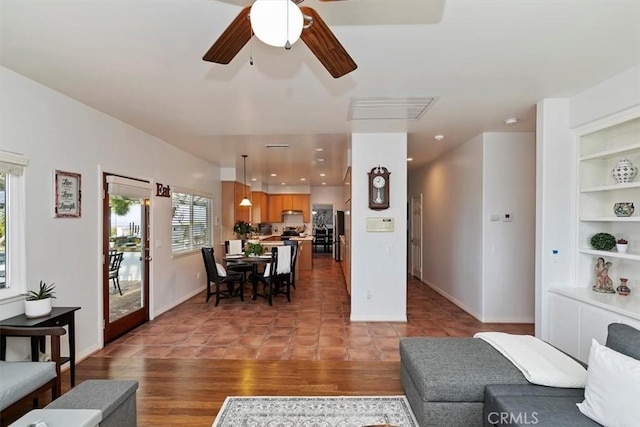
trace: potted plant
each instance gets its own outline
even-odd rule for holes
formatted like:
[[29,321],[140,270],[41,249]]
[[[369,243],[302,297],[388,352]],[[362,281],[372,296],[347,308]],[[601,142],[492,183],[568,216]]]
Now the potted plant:
[[255,231],[255,230],[251,225],[250,223],[243,221],[239,221],[234,225],[233,230],[233,232],[237,234],[241,240],[246,240],[247,236],[251,233]]
[[616,247],[618,252],[621,253],[626,253],[627,251],[628,245],[628,241],[624,239],[621,238],[616,241]]
[[593,248],[597,250],[607,251],[613,249],[616,245],[616,240],[614,236],[608,233],[598,233],[591,237],[590,242]]
[[37,292],[32,290],[26,294],[25,307],[25,314],[27,318],[33,318],[46,316],[50,314],[52,310],[51,299],[56,298],[54,295],[55,283],[48,285],[42,281],[40,281],[39,289]]
[[245,252],[247,256],[257,256],[261,255],[264,251],[264,246],[259,243],[253,243],[249,242],[246,247]]

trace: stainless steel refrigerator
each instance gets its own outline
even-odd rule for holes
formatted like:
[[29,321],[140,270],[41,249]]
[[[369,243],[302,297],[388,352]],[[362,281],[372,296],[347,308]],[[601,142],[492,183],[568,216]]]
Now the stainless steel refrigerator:
[[333,254],[336,261],[341,261],[340,244],[340,236],[344,235],[345,231],[344,222],[345,218],[344,215],[344,211],[334,211],[333,230]]

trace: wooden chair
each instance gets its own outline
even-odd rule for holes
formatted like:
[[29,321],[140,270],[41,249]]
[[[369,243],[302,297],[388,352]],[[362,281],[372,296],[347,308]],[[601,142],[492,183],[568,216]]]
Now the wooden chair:
[[284,294],[290,303],[291,271],[291,260],[292,246],[286,245],[276,246],[272,248],[271,262],[266,266],[264,274],[264,279],[268,286],[268,303],[272,306],[273,297],[279,294]]
[[114,285],[114,289],[118,290],[120,295],[123,295],[120,287],[119,278],[119,271],[121,264],[123,260],[123,252],[110,252],[109,257],[109,279],[113,281]]
[[326,229],[316,229],[314,235],[312,245],[313,243],[313,252],[317,252],[317,247],[321,247],[325,253],[328,252],[329,241],[328,240],[328,234]]
[[290,274],[291,286],[295,289],[296,274],[295,269],[297,257],[298,256],[299,246],[298,241],[292,240],[284,240],[284,244],[292,247],[291,260],[291,272]]
[[[253,271],[253,266],[248,263],[240,261],[227,261],[227,270],[231,271],[235,273],[242,273],[243,277],[245,283],[247,279],[247,275]],[[232,246],[236,246],[238,241],[240,244],[240,248],[244,248],[245,240],[226,240],[225,243],[225,253],[228,255],[234,255],[230,249]],[[233,242],[237,243],[234,245]]]
[[[201,250],[207,276],[207,293],[206,302],[208,302],[212,294],[215,294],[216,299],[215,306],[218,306],[220,299],[239,297],[241,301],[244,301],[243,276],[237,273],[226,273],[223,267],[215,262],[213,247],[203,247]],[[216,291],[212,292],[211,286],[213,282]],[[226,285],[227,289],[222,289],[222,285]],[[234,286],[237,282],[238,286]]]
[[[11,410],[24,399],[33,398],[33,409],[38,408],[38,396],[50,389],[53,400],[61,395],[61,366],[63,362],[60,353],[60,336],[66,334],[66,330],[62,327],[18,327],[0,326],[0,363],[3,369],[10,369],[14,380],[9,383],[5,375],[0,375],[5,378],[0,380],[0,387],[16,386],[25,384],[19,387],[28,390],[25,395],[12,396],[16,399],[1,410]],[[19,337],[30,338],[32,342],[31,348],[38,350],[37,341],[50,336],[51,348],[51,361],[45,362],[37,362],[39,354],[32,355],[32,362],[21,361],[12,366],[14,362],[6,361],[6,337]],[[46,363],[55,365],[55,378],[41,377],[41,367]],[[21,384],[20,379],[24,373],[24,380]],[[4,417],[0,411],[0,420]]]

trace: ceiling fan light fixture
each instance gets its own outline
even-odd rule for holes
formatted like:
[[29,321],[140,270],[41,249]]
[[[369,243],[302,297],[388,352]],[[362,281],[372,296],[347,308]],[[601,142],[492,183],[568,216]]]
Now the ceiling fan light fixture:
[[304,21],[303,15],[299,7],[290,0],[256,0],[251,7],[250,15],[251,26],[256,37],[264,43],[271,46],[278,47],[292,46],[300,37],[303,29]]

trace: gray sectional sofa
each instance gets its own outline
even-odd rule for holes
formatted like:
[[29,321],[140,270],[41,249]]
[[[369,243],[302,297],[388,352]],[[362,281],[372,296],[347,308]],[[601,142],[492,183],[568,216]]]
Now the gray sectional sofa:
[[[515,426],[519,425],[554,426],[599,426],[577,410],[576,403],[584,401],[584,389],[570,389],[539,386],[529,383],[517,368],[489,344],[483,340],[474,338],[404,338],[400,340],[401,382],[413,411],[421,427],[434,426]],[[627,325],[616,323],[609,325],[606,346],[618,352],[640,360],[640,331]],[[500,414],[514,414],[514,416],[504,416]]]

